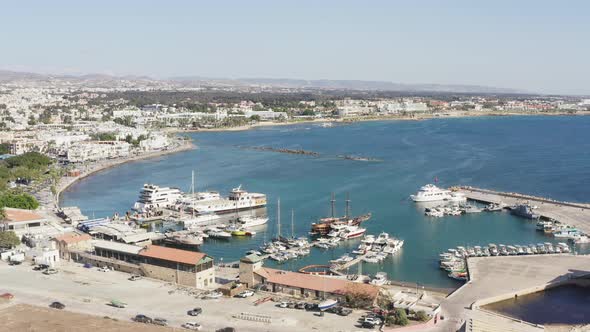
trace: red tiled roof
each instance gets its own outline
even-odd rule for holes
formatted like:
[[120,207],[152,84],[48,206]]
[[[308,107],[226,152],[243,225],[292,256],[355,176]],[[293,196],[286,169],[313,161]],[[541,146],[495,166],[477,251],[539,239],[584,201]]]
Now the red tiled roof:
[[45,219],[41,216],[28,210],[8,208],[5,208],[6,219],[10,222],[25,222],[38,220],[42,220]]
[[55,237],[55,240],[65,242],[66,244],[70,244],[77,243],[82,241],[91,240],[92,238],[90,235],[86,234],[81,234],[72,232],[70,233],[66,233]]
[[153,245],[151,245],[140,251],[139,255],[145,257],[157,258],[168,261],[195,265],[202,259],[207,255],[200,252],[196,252]]
[[341,279],[320,276],[274,269],[262,267],[254,272],[265,278],[267,282],[293,287],[302,288],[336,294],[345,294],[349,291],[363,292],[372,296],[373,298],[377,296],[379,289],[378,287],[371,285],[353,282]]

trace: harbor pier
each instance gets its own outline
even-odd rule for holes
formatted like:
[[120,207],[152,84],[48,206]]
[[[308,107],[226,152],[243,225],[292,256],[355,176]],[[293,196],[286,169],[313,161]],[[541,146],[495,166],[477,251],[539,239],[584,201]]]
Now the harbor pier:
[[583,203],[563,202],[546,198],[516,193],[510,193],[465,186],[452,188],[452,189],[465,195],[467,199],[487,204],[491,203],[504,204],[509,206],[526,203],[536,207],[535,212],[540,215],[542,219],[552,219],[557,221],[577,228],[584,233],[590,234],[590,204]]
[[473,257],[466,259],[470,277],[468,282],[449,296],[441,303],[443,315],[447,317],[435,330],[440,331],[456,331],[465,323],[465,331],[482,331],[484,326],[494,326],[497,330],[510,331],[544,331],[544,326],[535,325],[488,311],[484,306],[488,304],[520,296],[571,283],[590,277],[590,256],[580,255],[565,255],[504,256],[500,257]]

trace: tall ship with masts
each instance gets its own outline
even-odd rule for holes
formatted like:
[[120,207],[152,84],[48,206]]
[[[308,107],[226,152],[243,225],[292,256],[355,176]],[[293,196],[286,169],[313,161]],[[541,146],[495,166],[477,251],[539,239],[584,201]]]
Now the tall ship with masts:
[[340,217],[335,216],[335,197],[333,193],[330,200],[331,206],[331,216],[329,217],[319,219],[316,223],[312,223],[311,228],[310,235],[315,236],[326,236],[331,231],[332,225],[337,224],[346,224],[352,226],[359,226],[363,222],[368,221],[372,216],[370,212],[365,214],[353,217],[350,213],[350,200],[347,193],[345,215]]

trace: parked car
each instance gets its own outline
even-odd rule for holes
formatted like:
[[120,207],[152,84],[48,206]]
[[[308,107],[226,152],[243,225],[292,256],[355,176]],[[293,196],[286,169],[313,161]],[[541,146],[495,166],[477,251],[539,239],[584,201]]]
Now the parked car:
[[371,322],[363,321],[361,325],[364,328],[369,328],[371,329],[375,327],[375,326],[376,325]]
[[9,264],[10,266],[19,265],[23,262],[19,261],[10,261]]
[[305,304],[306,306],[305,302],[298,302],[295,307],[297,309],[305,309]]
[[223,296],[222,292],[214,291],[207,294],[202,298],[207,299],[217,299]]
[[32,269],[35,271],[42,271],[49,268],[49,265],[43,264],[39,264],[37,265]]
[[86,263],[82,266],[85,268],[92,268],[93,267],[92,264],[88,263]]
[[202,314],[202,309],[198,307],[196,308],[194,308],[188,311],[187,312],[188,315],[193,316],[199,316],[197,315]]
[[350,315],[353,311],[352,309],[348,308],[340,307],[340,309],[337,313],[337,314],[342,316],[346,316]]
[[128,279],[128,280],[133,281],[139,280],[143,278],[139,275],[133,275],[129,278]]
[[47,275],[57,274],[58,272],[58,270],[53,268],[49,268],[42,272]]
[[236,329],[232,327],[224,327],[226,328],[218,329],[214,332],[236,332]]
[[167,326],[167,320],[163,318],[154,318],[152,322],[155,325],[163,326]]
[[111,300],[108,304],[114,307],[119,308],[124,308],[128,305],[127,304],[117,300]]
[[363,322],[368,323],[375,325],[381,325],[382,322],[380,318],[369,316],[367,318],[366,316]]
[[317,304],[313,303],[306,303],[305,306],[305,310],[310,311],[314,311],[318,310],[318,308]]
[[181,325],[183,328],[191,330],[200,331],[202,327],[201,326],[201,325],[195,322],[188,322]]
[[61,310],[65,308],[65,305],[61,303],[56,301],[57,302],[53,302],[48,306],[51,308],[57,309]]
[[278,306],[281,308],[287,308],[289,303],[285,301],[282,301]]
[[244,298],[252,296],[255,294],[253,291],[249,290],[245,290],[237,294],[236,297]]
[[108,267],[104,266],[103,267],[99,267],[98,270],[98,271],[103,272],[109,272],[110,270]]
[[10,300],[14,298],[14,295],[10,293],[5,293],[1,295],[0,294],[0,298],[7,300]]
[[149,317],[142,314],[139,314],[132,318],[133,321],[143,323],[151,323],[153,322],[152,318]]

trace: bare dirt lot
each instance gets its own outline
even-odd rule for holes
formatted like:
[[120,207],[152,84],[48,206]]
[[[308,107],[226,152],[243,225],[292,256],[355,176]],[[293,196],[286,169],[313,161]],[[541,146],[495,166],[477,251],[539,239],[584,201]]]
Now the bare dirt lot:
[[8,331],[53,332],[76,331],[134,332],[163,332],[182,331],[179,329],[142,324],[131,322],[127,322],[109,318],[105,318],[66,311],[40,307],[23,304],[17,304],[0,309],[0,332]]

